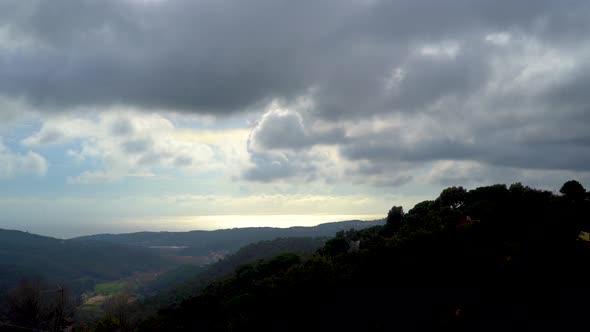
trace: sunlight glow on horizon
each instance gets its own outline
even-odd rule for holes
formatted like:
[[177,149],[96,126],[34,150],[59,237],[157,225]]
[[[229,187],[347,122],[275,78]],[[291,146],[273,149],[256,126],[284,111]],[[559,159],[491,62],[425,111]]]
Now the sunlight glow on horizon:
[[285,228],[297,226],[302,226],[306,227],[315,226],[324,223],[352,220],[361,220],[365,221],[385,218],[385,215],[378,214],[346,215],[318,214],[311,215],[297,214],[273,214],[271,215],[218,215],[196,216],[182,216],[162,217],[138,221],[127,221],[126,224],[132,226],[152,228],[159,228],[174,231],[209,230],[254,227],[268,227]]
[[181,232],[202,230],[209,231],[223,229],[255,227],[265,227],[286,228],[299,226],[304,227],[310,227],[325,223],[353,220],[369,221],[386,218],[385,214],[350,214],[346,215],[318,214],[305,215],[301,214],[276,214],[272,215],[217,215],[195,216],[170,216],[125,220],[103,223],[99,226],[95,225],[72,224],[32,225],[21,225],[17,227],[5,227],[40,235],[66,239],[80,236],[109,233],[114,234],[142,232]]

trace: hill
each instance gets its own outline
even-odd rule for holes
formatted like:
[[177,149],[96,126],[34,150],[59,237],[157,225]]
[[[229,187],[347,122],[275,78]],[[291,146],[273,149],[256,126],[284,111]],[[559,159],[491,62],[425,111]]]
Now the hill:
[[159,256],[137,247],[99,241],[84,241],[64,240],[12,230],[0,230],[0,290],[14,286],[20,279],[40,276],[50,282],[59,282],[64,283],[76,291],[92,288],[96,281],[117,279],[131,274],[135,272],[160,270],[170,265],[168,261]]
[[386,225],[357,231],[341,232],[308,260],[293,254],[285,254],[240,268],[231,277],[216,281],[194,296],[178,305],[164,308],[141,324],[140,331],[275,331],[328,330],[351,331],[400,330],[504,331],[511,330],[577,330],[587,327],[590,268],[590,245],[579,236],[590,228],[590,202],[584,189],[575,195],[564,186],[560,195],[527,187],[517,183],[510,186],[498,185],[483,187],[468,191],[460,187],[446,188],[435,200],[422,202],[405,214],[400,206],[391,208]]
[[138,295],[145,298],[143,302],[144,306],[143,310],[157,308],[167,305],[177,304],[181,301],[198,293],[206,286],[217,279],[228,277],[239,268],[247,264],[255,264],[262,260],[271,258],[278,255],[288,253],[294,253],[304,257],[310,256],[324,245],[327,238],[292,237],[294,238],[279,238],[272,240],[261,241],[244,246],[235,253],[228,256],[224,259],[207,266],[198,266],[184,265],[164,273],[156,279],[138,290]]
[[98,240],[121,244],[158,249],[169,247],[180,248],[180,250],[175,250],[174,254],[180,256],[205,256],[213,252],[235,252],[240,248],[251,243],[279,238],[298,237],[319,237],[334,236],[336,232],[351,229],[361,229],[384,224],[384,220],[364,221],[353,220],[338,222],[326,223],[311,227],[298,227],[282,228],[262,227],[240,228],[206,231],[172,232],[144,232],[120,234],[102,234],[79,237],[71,240]]
[[[136,272],[157,271],[186,263],[195,264],[214,262],[246,245],[260,241],[284,237],[332,236],[338,231],[344,229],[369,227],[384,221],[346,221],[319,225],[314,227],[270,228],[242,228],[211,231],[171,232],[145,232],[125,234],[100,234],[65,240],[42,236],[14,230],[0,230],[0,292],[15,285],[20,279],[40,276],[50,282],[64,282],[77,293],[84,290],[93,288],[96,282],[127,277]],[[191,268],[186,267],[184,273],[188,278]],[[202,255],[205,259],[192,259]]]

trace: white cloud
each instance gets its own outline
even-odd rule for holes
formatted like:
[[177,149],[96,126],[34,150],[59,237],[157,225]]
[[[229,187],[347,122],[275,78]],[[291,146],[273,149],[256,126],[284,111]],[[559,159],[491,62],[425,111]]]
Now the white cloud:
[[104,166],[97,169],[90,169],[78,175],[69,176],[68,182],[74,184],[109,182],[139,174],[154,174],[157,169],[179,170],[192,174],[199,174],[214,171],[237,173],[234,167],[245,162],[236,159],[246,158],[245,153],[236,152],[240,144],[245,151],[247,132],[226,131],[222,130],[202,131],[179,127],[166,117],[158,113],[146,114],[127,109],[113,109],[100,112],[83,112],[50,117],[43,123],[39,131],[22,140],[24,146],[41,148],[53,145],[72,145],[67,152],[67,156],[80,163],[98,161]]
[[511,40],[512,36],[510,33],[506,32],[501,32],[497,33],[494,33],[486,35],[484,39],[489,42],[493,44],[503,46],[508,44]]
[[21,175],[31,175],[42,176],[46,174],[48,166],[46,160],[38,154],[30,151],[25,154],[21,154],[10,151],[0,140],[0,178],[10,178]]
[[454,58],[458,55],[461,50],[460,44],[456,42],[443,42],[436,44],[429,44],[421,46],[418,51],[419,55],[433,57],[450,58]]

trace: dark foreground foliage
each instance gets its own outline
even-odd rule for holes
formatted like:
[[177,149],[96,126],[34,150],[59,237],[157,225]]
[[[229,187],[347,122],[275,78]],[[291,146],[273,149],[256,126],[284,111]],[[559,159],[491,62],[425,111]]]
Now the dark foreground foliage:
[[533,189],[520,184],[488,186],[467,191],[460,187],[447,188],[436,200],[421,202],[406,214],[396,206],[387,225],[359,231],[342,232],[311,258],[302,261],[298,255],[284,254],[257,264],[243,266],[230,278],[213,283],[198,295],[176,306],[163,309],[140,325],[140,331],[281,331],[460,330],[478,331],[519,330],[562,330],[587,329],[590,309],[590,251],[589,242],[579,239],[580,231],[587,230],[590,219],[590,200],[582,187],[568,182],[560,195]]
[[25,280],[24,278],[17,286],[9,291],[5,296],[0,299],[0,331],[21,331],[25,330],[34,331],[60,331],[72,325],[74,310],[74,300],[72,295],[69,290],[58,285],[57,286],[49,284],[40,278]]
[[240,265],[255,263],[260,260],[270,258],[283,253],[293,253],[305,257],[310,255],[323,246],[326,238],[294,237],[290,238],[279,238],[272,240],[258,242],[247,245],[228,257],[206,267],[184,267],[164,273],[161,277],[141,289],[140,293],[144,298],[143,304],[151,309],[173,304],[189,298],[215,280],[220,279],[232,274]]
[[208,266],[186,266],[168,271],[153,281],[136,290],[134,294],[128,294],[122,293],[109,297],[101,307],[102,311],[88,317],[78,316],[74,326],[76,331],[93,332],[108,332],[117,331],[122,332],[135,331],[139,322],[156,313],[159,308],[176,305],[189,298],[201,293],[204,288],[216,280],[221,280],[232,276],[234,271],[242,266],[247,266],[278,255],[289,253],[299,261],[299,257],[306,258],[323,246],[327,238],[292,237],[294,238],[278,238],[273,240],[257,242],[246,246],[226,258]]

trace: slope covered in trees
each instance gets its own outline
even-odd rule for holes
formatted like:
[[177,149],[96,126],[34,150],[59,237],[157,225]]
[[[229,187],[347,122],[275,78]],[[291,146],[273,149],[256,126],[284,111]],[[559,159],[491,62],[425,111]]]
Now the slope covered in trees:
[[406,214],[399,206],[392,209],[388,224],[359,231],[341,232],[312,257],[305,260],[294,254],[284,254],[262,262],[241,267],[231,277],[212,283],[201,293],[177,306],[165,308],[142,324],[140,331],[210,331],[343,330],[356,331],[379,330],[475,330],[479,331],[516,330],[570,330],[587,326],[590,267],[590,246],[579,238],[580,232],[588,229],[590,218],[590,203],[587,192],[576,182],[567,182],[559,194],[533,189],[520,184],[487,186],[468,191],[460,187],[447,188],[436,200],[419,203]]
[[245,264],[253,264],[260,260],[267,259],[285,253],[293,253],[304,257],[309,256],[324,245],[326,238],[312,238],[302,237],[300,238],[281,238],[253,243],[243,247],[235,253],[228,256],[224,259],[205,267],[194,267],[182,266],[166,273],[139,290],[141,295],[148,298],[146,302],[151,307],[167,304],[171,304],[190,297],[215,280],[228,276],[241,266]]
[[[82,326],[93,321],[93,331],[133,330],[139,320],[155,313],[157,309],[166,306],[175,305],[186,299],[199,293],[214,280],[221,280],[231,275],[236,269],[246,264],[255,264],[259,261],[278,255],[288,253],[294,253],[303,257],[311,256],[316,250],[322,247],[327,238],[315,238],[296,237],[292,238],[282,238],[254,243],[243,247],[237,252],[216,263],[205,266],[186,265],[171,270],[162,274],[156,279],[137,290],[132,294],[120,294],[109,299],[110,304],[106,302],[102,307],[102,317],[76,321],[77,326]],[[140,299],[133,302],[127,302],[131,297]]]
[[17,284],[21,279],[41,276],[49,282],[61,282],[75,292],[94,287],[94,282],[98,280],[113,280],[141,271],[156,271],[170,266],[170,262],[158,256],[141,249],[123,245],[97,241],[80,241],[64,240],[36,235],[20,231],[6,230],[0,230],[0,292]]

